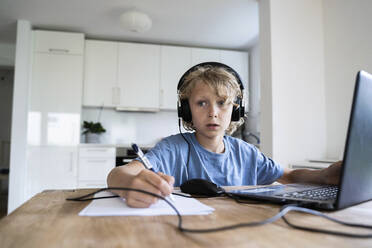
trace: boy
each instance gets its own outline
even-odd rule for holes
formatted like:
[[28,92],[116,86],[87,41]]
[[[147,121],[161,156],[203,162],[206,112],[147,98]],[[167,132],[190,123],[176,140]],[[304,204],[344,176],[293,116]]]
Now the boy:
[[[165,196],[171,194],[174,185],[179,186],[188,179],[195,178],[203,178],[222,186],[233,185],[245,185],[270,184],[276,181],[283,183],[293,183],[297,182],[308,183],[337,184],[341,162],[336,163],[325,169],[316,171],[306,170],[293,170],[285,169],[264,155],[255,147],[241,140],[224,134],[231,134],[243,122],[242,118],[244,111],[240,114],[242,106],[241,101],[243,97],[242,84],[238,74],[231,68],[223,64],[212,62],[199,64],[187,71],[181,79],[178,86],[180,107],[179,116],[182,117],[184,129],[196,132],[173,135],[165,138],[145,155],[154,167],[154,171],[146,170],[142,163],[136,160],[124,166],[114,168],[110,173],[107,180],[109,187],[126,187],[140,189]],[[159,198],[132,191],[115,192],[126,199],[127,204],[132,207],[147,207],[156,202]]]

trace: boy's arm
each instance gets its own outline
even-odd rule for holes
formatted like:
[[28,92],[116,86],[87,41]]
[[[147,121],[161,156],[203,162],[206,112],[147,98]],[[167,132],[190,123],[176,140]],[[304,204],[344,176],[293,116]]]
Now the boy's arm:
[[335,185],[338,184],[342,165],[342,161],[338,161],[327,168],[319,170],[301,169],[292,170],[285,168],[282,177],[278,178],[278,182],[285,184],[290,183],[302,183],[325,184],[331,184]]
[[[165,196],[171,194],[173,188],[174,178],[170,176],[164,174],[160,172],[156,173],[150,170],[145,169],[145,167],[138,161],[133,161],[128,164],[123,166],[115,167],[109,174],[107,178],[107,183],[108,187],[124,187],[144,190],[156,194]],[[159,198],[138,192],[132,191],[112,191],[116,194],[126,199],[127,206],[136,207],[148,207],[152,204],[156,202]]]

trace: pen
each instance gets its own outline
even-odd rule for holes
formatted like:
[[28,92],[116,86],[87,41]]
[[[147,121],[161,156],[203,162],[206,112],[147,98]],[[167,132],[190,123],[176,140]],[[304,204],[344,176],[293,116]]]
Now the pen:
[[[144,165],[146,169],[152,169],[152,166],[149,160],[145,157],[143,152],[142,151],[137,145],[133,143],[132,146],[133,149],[140,159]],[[170,193],[169,198],[172,202],[176,202],[175,201],[172,194],[171,195]]]

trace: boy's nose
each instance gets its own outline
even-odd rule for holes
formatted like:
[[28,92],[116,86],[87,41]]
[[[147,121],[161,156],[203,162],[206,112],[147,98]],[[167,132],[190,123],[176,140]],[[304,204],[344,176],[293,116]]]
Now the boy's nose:
[[209,117],[217,117],[218,111],[218,110],[217,106],[211,105],[209,109]]

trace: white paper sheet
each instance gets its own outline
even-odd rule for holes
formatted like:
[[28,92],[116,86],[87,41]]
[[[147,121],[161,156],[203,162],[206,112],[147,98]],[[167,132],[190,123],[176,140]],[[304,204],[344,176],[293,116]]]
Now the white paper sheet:
[[[167,215],[176,215],[176,213],[165,201],[161,200],[147,208],[132,208],[127,206],[124,198],[109,198],[103,199],[94,200],[86,207],[79,213],[79,216],[144,216]],[[173,195],[175,201],[173,204],[177,209],[181,215],[206,215],[212,213],[214,209],[202,203],[195,199],[191,198],[187,198],[175,195]],[[95,195],[95,197],[109,196],[114,194],[107,192],[100,192]]]

